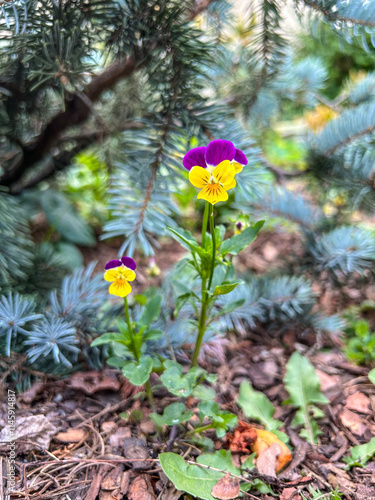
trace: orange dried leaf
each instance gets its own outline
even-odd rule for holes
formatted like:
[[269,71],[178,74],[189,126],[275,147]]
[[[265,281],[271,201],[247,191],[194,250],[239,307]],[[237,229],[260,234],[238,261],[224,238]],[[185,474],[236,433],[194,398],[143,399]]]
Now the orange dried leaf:
[[229,449],[234,453],[238,452],[242,453],[251,454],[251,447],[257,439],[256,429],[251,425],[240,420],[233,434],[228,434],[227,437],[229,444]]
[[258,457],[273,444],[275,443],[280,446],[281,452],[277,457],[276,462],[276,472],[280,471],[285,465],[291,461],[292,455],[288,447],[274,434],[272,432],[256,428],[255,430],[257,434],[257,438],[255,442],[251,445],[251,451],[256,453]]

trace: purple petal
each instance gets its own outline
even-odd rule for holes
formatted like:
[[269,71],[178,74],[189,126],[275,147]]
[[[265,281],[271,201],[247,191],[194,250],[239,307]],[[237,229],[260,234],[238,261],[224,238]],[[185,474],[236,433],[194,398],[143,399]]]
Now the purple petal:
[[186,153],[183,159],[183,164],[186,169],[190,171],[194,166],[200,166],[204,168],[206,168],[206,164],[205,159],[206,148],[204,147],[196,147]]
[[234,159],[236,150],[232,142],[225,140],[214,140],[208,145],[206,149],[206,153],[205,157],[207,165],[217,166],[219,164],[223,161],[226,160],[232,161]]
[[235,153],[234,160],[242,165],[247,165],[248,161],[245,155],[241,150],[237,149],[236,148]]
[[137,266],[135,262],[132,258],[124,256],[121,259],[123,265],[132,270],[135,270]]
[[107,270],[121,266],[122,264],[121,260],[110,260],[105,266],[105,270]]

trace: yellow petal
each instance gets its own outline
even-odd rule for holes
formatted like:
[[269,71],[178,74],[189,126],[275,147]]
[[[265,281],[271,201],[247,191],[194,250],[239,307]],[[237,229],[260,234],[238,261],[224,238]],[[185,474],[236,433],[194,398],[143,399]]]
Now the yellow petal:
[[136,277],[136,273],[132,270],[128,269],[124,269],[122,272],[122,276],[128,281],[134,281],[134,280]]
[[224,185],[224,184],[228,184],[232,182],[234,178],[235,174],[235,168],[233,164],[232,165],[230,161],[226,160],[225,160],[215,167],[214,171],[213,172],[213,177],[219,182]]
[[132,290],[132,289],[130,285],[126,280],[122,279],[121,280],[117,280],[112,283],[109,288],[109,293],[116,296],[123,297],[127,296]]
[[198,188],[203,188],[209,182],[210,176],[209,172],[205,169],[199,166],[194,166],[189,172],[189,180],[193,185],[194,186]]
[[228,195],[224,188],[217,183],[213,184],[209,183],[201,190],[197,197],[199,199],[203,199],[209,202],[213,205],[220,201],[225,201],[228,199]]
[[223,184],[224,189],[227,190],[228,190],[236,186],[236,181],[234,178],[233,181],[227,184]]
[[235,174],[236,174],[242,171],[243,169],[243,165],[237,162],[234,162],[232,163],[235,168]]
[[109,282],[113,282],[114,281],[118,278],[121,267],[115,267],[117,268],[113,268],[106,271],[104,275],[104,279]]

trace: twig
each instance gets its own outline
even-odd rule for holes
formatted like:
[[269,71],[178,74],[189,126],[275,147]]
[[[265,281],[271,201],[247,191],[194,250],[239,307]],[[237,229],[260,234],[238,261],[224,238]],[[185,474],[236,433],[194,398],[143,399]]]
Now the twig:
[[92,417],[91,417],[76,425],[76,426],[72,428],[75,429],[85,425],[93,421],[98,419],[107,414],[115,411],[122,407],[125,403],[129,402],[125,400],[111,406],[108,406]]
[[24,465],[23,468],[23,473],[24,489],[26,497],[26,500],[30,500],[29,494],[28,493],[27,482],[26,469],[26,465]]

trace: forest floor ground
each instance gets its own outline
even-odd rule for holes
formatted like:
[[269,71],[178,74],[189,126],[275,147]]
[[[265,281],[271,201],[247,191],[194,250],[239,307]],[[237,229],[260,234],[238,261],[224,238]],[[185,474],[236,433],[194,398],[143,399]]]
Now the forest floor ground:
[[[249,381],[256,390],[265,393],[275,406],[274,418],[283,421],[282,430],[289,435],[293,461],[276,477],[256,475],[272,488],[274,494],[251,491],[247,498],[298,500],[309,497],[310,486],[322,493],[315,498],[330,498],[330,491],[337,488],[344,499],[375,500],[375,461],[369,462],[365,468],[357,467],[347,470],[342,458],[350,453],[350,447],[370,441],[375,434],[375,386],[367,379],[368,369],[348,362],[340,348],[340,338],[325,337],[285,323],[281,325],[260,325],[238,336],[230,332],[225,340],[206,347],[201,365],[218,376],[214,386],[221,409],[233,412],[243,421],[248,421],[237,403],[239,386],[243,380]],[[50,378],[42,380],[17,397],[16,412],[17,424],[23,432],[16,445],[16,489],[8,499],[43,500],[154,500],[158,499],[175,500],[191,497],[178,492],[166,479],[156,458],[161,451],[173,451],[193,460],[201,451],[187,442],[181,428],[167,429],[160,435],[149,415],[151,410],[148,402],[137,396],[138,388],[133,387],[115,370],[107,369],[101,372],[78,372],[63,380]],[[324,417],[319,420],[319,445],[309,445],[292,426],[294,409],[283,404],[288,395],[282,382],[289,357],[296,349],[308,357],[315,368],[321,383],[321,388],[330,403],[323,406]],[[264,233],[252,246],[238,257],[238,270],[250,269],[258,273],[293,265],[296,254],[303,252],[299,238],[293,234]],[[329,286],[315,283],[316,291],[320,293],[319,307],[329,314],[336,313],[348,304],[371,298],[372,289],[360,290],[348,286],[344,296]],[[161,268],[161,275],[153,278],[139,270],[134,290],[138,292],[148,285],[158,286],[163,276],[185,252],[177,243],[165,241],[156,256],[156,264]],[[116,253],[116,244],[99,243],[98,247],[85,251],[85,261],[98,260],[97,271]],[[155,393],[155,405],[158,412],[176,399],[159,388]],[[6,459],[10,452],[3,443],[0,458],[0,483],[4,483],[7,474]],[[206,435],[214,440],[215,449],[228,449],[226,438],[217,439],[211,430]],[[7,413],[6,397],[4,393],[0,418],[4,423]],[[138,257],[138,269],[147,266],[147,259]],[[5,500],[4,487],[0,487],[0,500]],[[194,411],[196,402],[192,400],[187,403]]]

